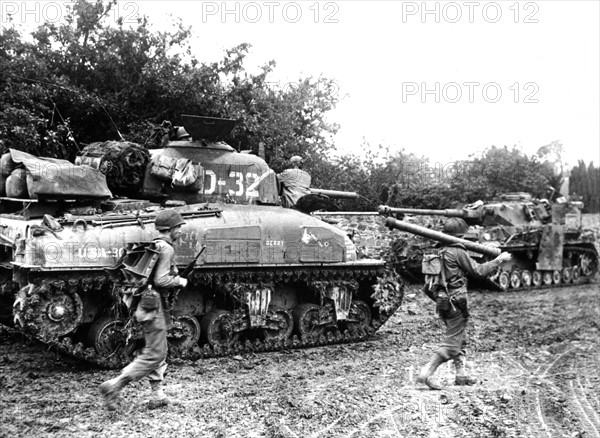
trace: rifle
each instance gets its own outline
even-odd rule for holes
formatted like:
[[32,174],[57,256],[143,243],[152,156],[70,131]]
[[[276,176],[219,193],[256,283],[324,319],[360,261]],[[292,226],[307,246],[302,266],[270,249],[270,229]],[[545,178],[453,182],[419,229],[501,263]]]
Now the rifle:
[[180,277],[185,278],[191,273],[194,268],[198,258],[203,253],[206,248],[206,245],[204,245],[197,255],[194,258],[187,266],[184,270],[180,275]]
[[[172,290],[166,298],[166,302],[167,306],[166,307],[168,311],[172,310],[177,300],[179,294],[182,289],[181,287],[177,287]],[[179,276],[183,278],[187,278],[194,268],[198,258],[203,253],[206,248],[206,245],[204,245],[197,255],[194,258],[186,267],[182,273]]]

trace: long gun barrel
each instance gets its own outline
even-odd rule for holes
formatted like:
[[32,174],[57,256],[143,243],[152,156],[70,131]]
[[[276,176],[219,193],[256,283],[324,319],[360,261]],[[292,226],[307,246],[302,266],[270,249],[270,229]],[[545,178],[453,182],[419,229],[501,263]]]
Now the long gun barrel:
[[333,190],[329,190],[310,188],[310,193],[313,194],[323,195],[327,196],[331,198],[342,199],[355,199],[359,198],[358,193],[354,192],[350,192]]
[[387,215],[395,213],[418,215],[435,215],[449,217],[457,217],[467,219],[479,219],[481,214],[479,210],[455,209],[445,209],[441,210],[431,209],[424,209],[402,208],[391,207],[384,205],[380,205],[378,210],[381,215]]
[[407,232],[448,244],[452,244],[459,243],[463,245],[469,250],[482,254],[494,257],[498,256],[501,252],[501,250],[497,248],[485,246],[477,243],[456,237],[424,227],[412,224],[392,218],[387,218],[385,224],[388,228],[392,229],[392,228]]

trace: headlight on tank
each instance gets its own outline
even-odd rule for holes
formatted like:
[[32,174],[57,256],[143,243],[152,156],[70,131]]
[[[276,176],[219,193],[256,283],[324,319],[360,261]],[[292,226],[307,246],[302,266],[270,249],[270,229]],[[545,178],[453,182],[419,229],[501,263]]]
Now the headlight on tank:
[[356,261],[357,259],[357,253],[355,244],[354,244],[350,238],[346,235],[345,237],[346,257],[346,261]]

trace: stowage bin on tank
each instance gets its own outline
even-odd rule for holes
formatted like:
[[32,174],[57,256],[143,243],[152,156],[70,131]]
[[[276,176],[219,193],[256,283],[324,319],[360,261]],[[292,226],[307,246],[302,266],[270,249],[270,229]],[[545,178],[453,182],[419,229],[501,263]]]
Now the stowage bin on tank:
[[[486,204],[480,201],[470,206],[460,209],[435,210],[400,208],[380,206],[379,213],[383,215],[414,215],[454,217],[463,218],[470,226],[464,237],[467,241],[475,242],[511,253],[513,257],[492,274],[489,285],[502,290],[543,287],[554,285],[585,282],[592,280],[598,268],[598,254],[594,244],[595,240],[593,231],[583,229],[581,216],[582,202],[569,202],[564,199],[552,204],[545,200],[536,200],[526,193],[510,193],[501,196],[497,201]],[[422,240],[399,238],[391,245],[397,250],[395,255],[404,270],[418,278],[420,272],[422,256],[432,245]],[[431,234],[429,229],[390,222],[391,227],[419,236],[443,242],[440,236]],[[479,255],[484,261],[485,256]]]
[[[117,366],[142,340],[123,297],[131,277],[118,277],[125,269],[140,274],[152,254],[152,239],[158,235],[153,225],[156,213],[167,206],[180,212],[186,222],[175,248],[177,266],[184,268],[203,250],[190,274],[188,287],[178,292],[172,313],[173,327],[169,334],[170,354],[193,358],[245,351],[261,351],[360,340],[372,335],[401,304],[402,285],[380,260],[358,259],[355,246],[344,232],[301,211],[280,207],[276,176],[263,159],[251,154],[239,153],[222,140],[233,126],[232,121],[183,115],[184,126],[191,138],[171,142],[163,149],[146,150],[136,145],[97,144],[83,152],[74,165],[63,160],[46,160],[27,157],[39,170],[36,177],[39,183],[52,169],[62,176],[43,186],[31,183],[28,198],[0,197],[1,320],[65,352],[108,366]],[[97,193],[91,198],[80,189],[93,177]],[[26,168],[28,176],[35,171],[8,156],[2,160]],[[136,199],[110,195],[130,195],[136,191]]]

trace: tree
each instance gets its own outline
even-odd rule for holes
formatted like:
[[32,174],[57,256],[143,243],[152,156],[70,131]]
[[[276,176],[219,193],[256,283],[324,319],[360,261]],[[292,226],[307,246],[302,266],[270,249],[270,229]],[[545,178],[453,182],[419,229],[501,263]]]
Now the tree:
[[574,198],[583,201],[584,205],[584,212],[591,213],[596,213],[600,212],[600,201],[599,197],[600,177],[600,169],[594,167],[591,161],[587,167],[583,160],[579,160],[578,165],[572,169],[569,183],[570,195]]
[[250,48],[249,44],[242,44],[227,51],[222,61],[206,64],[193,57],[189,46],[190,29],[177,22],[170,31],[152,32],[146,17],[139,18],[136,28],[125,27],[120,21],[113,25],[108,18],[117,0],[88,2],[77,0],[65,20],[58,24],[47,23],[32,33],[33,41],[28,43],[14,28],[7,29],[0,37],[0,99],[4,108],[0,114],[0,141],[3,149],[12,147],[33,153],[72,159],[79,150],[73,138],[82,143],[122,138],[142,143],[151,132],[152,126],[166,119],[180,125],[180,115],[184,113],[233,118],[239,122],[228,141],[237,148],[257,150],[260,142],[266,143],[266,155],[278,171],[291,155],[299,153],[308,158],[308,166],[316,164],[331,146],[331,136],[338,127],[326,122],[325,115],[338,101],[332,81],[325,78],[300,78],[296,84],[277,90],[269,88],[268,76],[275,66],[274,62],[267,63],[258,74],[247,74],[244,61]]
[[561,196],[560,190],[564,181],[565,172],[564,170],[565,164],[563,161],[562,155],[564,151],[564,147],[559,141],[555,140],[548,144],[539,148],[537,154],[542,164],[545,164],[545,176],[547,180],[548,186],[552,187],[555,198]]

